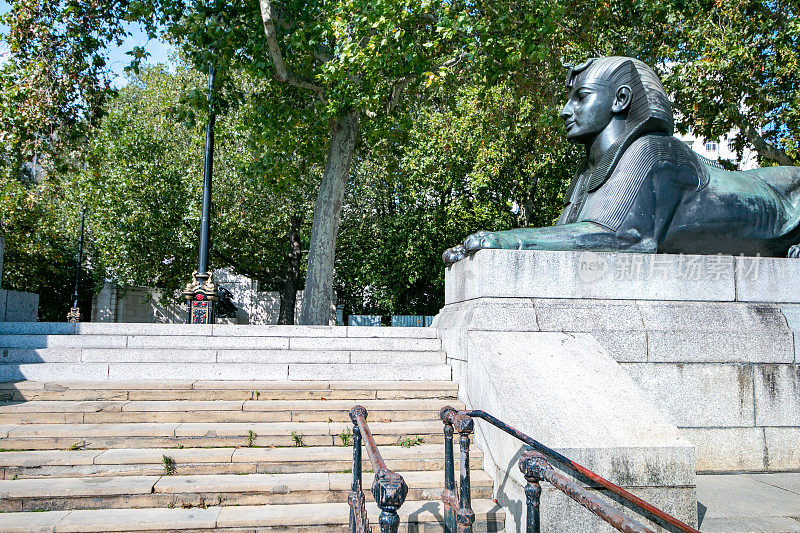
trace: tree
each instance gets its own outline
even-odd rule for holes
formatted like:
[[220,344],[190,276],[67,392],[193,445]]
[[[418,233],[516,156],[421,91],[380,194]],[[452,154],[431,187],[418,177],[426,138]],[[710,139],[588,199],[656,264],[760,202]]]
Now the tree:
[[[148,20],[142,3],[125,0],[98,1],[66,0],[16,0],[9,11],[0,17],[0,22],[8,26],[8,33],[2,37],[10,47],[10,59],[0,69],[0,168],[6,176],[17,176],[30,170],[29,163],[34,162],[37,168],[61,171],[68,167],[80,167],[80,149],[88,133],[101,116],[104,102],[113,94],[107,66],[107,45],[120,44],[127,34],[125,20]],[[132,52],[142,57],[143,50],[137,49]]]
[[667,20],[672,25],[661,32],[665,37],[659,54],[664,65],[666,87],[673,95],[676,106],[683,116],[680,129],[693,128],[695,134],[711,139],[719,138],[735,128],[734,147],[740,156],[746,146],[756,151],[762,164],[794,165],[800,161],[800,48],[797,43],[800,38],[800,8],[795,1],[779,0],[734,0],[710,2],[691,1],[678,4]]
[[[88,169],[81,174],[81,195],[94,213],[90,223],[94,245],[94,262],[122,287],[137,286],[159,287],[171,295],[188,281],[188,274],[196,267],[203,144],[203,117],[196,114],[204,95],[204,76],[180,64],[173,75],[163,66],[143,67],[109,104],[102,125],[93,137]],[[215,172],[211,248],[211,261],[217,267],[229,267],[259,282],[263,290],[281,290],[287,307],[294,308],[294,293],[303,273],[299,247],[309,222],[304,214],[309,199],[302,184],[312,178],[295,175],[300,167],[286,163],[304,143],[290,143],[296,132],[271,140],[270,145],[288,147],[289,152],[260,153],[261,136],[270,137],[274,132],[260,128],[259,99],[269,94],[271,82],[252,80],[241,74],[237,82],[244,96],[241,104],[219,117],[216,128]],[[310,164],[304,173],[313,177],[315,170]]]

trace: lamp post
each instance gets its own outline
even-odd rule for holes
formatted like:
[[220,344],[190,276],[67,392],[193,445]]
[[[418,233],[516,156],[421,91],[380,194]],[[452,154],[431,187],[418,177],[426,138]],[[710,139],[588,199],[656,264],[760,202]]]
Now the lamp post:
[[199,259],[198,268],[192,275],[192,281],[186,285],[183,295],[187,299],[188,309],[187,322],[193,324],[210,324],[214,322],[213,303],[218,297],[218,293],[212,279],[212,275],[208,270],[212,178],[213,170],[214,131],[215,117],[213,94],[215,75],[215,65],[210,61],[208,79],[208,94],[209,116],[206,128],[202,209],[200,225]]
[[73,305],[66,317],[69,323],[77,323],[82,319],[78,303],[80,279],[82,260],[84,234],[86,207],[82,210],[80,231],[78,247],[78,257],[76,271],[75,287],[73,297]]

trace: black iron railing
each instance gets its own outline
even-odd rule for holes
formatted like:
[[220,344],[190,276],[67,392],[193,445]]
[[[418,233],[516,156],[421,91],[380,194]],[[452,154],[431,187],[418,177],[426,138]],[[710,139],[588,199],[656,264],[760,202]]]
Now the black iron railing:
[[379,525],[381,533],[397,533],[399,525],[399,517],[397,512],[404,502],[407,494],[408,488],[402,476],[388,469],[383,460],[368,426],[366,421],[367,415],[366,409],[361,406],[355,406],[349,414],[353,424],[353,477],[351,491],[348,498],[350,508],[349,533],[368,533],[370,529],[362,485],[362,460],[361,445],[363,440],[370,461],[375,474],[372,486],[372,494],[381,512],[379,518]]
[[[654,521],[686,533],[699,533],[697,530],[639,498],[613,483],[504,423],[498,419],[481,410],[458,411],[451,407],[444,407],[439,414],[444,424],[445,456],[445,489],[442,496],[445,508],[445,533],[470,533],[474,519],[470,498],[469,455],[470,437],[474,430],[474,418],[480,418],[524,443],[531,448],[524,452],[518,464],[527,482],[525,489],[527,508],[526,532],[531,533],[540,533],[540,511],[541,481],[546,481],[618,530],[627,533],[654,533],[651,529],[632,519],[625,516],[617,509],[605,503],[593,494],[554,469],[550,461],[554,461],[572,469],[580,475],[615,494],[620,498],[641,510]],[[454,467],[453,437],[456,431],[460,436],[460,484],[457,499]]]

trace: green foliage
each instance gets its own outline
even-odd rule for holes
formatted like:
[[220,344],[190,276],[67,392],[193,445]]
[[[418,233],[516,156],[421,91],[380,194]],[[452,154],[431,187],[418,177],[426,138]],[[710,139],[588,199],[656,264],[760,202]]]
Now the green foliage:
[[480,228],[505,229],[518,226],[552,225],[559,214],[567,176],[571,176],[577,158],[552,120],[553,109],[537,108],[530,96],[515,97],[507,82],[485,91],[471,84],[455,89],[445,87],[407,107],[408,133],[375,143],[356,169],[344,210],[337,267],[340,299],[350,312],[411,313],[435,314],[443,304],[444,267],[441,252]]
[[352,440],[353,435],[349,428],[345,428],[339,435],[339,437],[342,443],[342,446],[349,446]]
[[168,476],[173,475],[176,471],[176,465],[174,459],[171,457],[166,455],[162,455],[162,462],[164,474]]
[[[90,166],[80,175],[81,193],[92,212],[91,223],[96,263],[104,268],[106,276],[123,286],[147,286],[165,288],[168,293],[182,287],[195,267],[201,199],[204,127],[190,116],[195,111],[185,97],[202,87],[206,80],[202,75],[180,66],[174,74],[161,67],[144,67],[108,106],[108,113],[92,143]],[[285,261],[288,218],[293,209],[301,213],[306,205],[302,181],[305,177],[286,161],[294,156],[272,152],[268,162],[262,155],[261,140],[269,137],[270,132],[258,132],[254,126],[257,104],[249,101],[217,120],[212,208],[212,268],[230,266],[262,283],[262,290],[276,289],[281,280]],[[243,76],[240,85],[252,94],[267,90]]]
[[[3,271],[3,289],[39,293],[39,321],[63,321],[72,304],[76,270],[80,215],[80,205],[74,203],[71,194],[74,184],[56,179],[39,179],[35,181],[21,182],[16,178],[0,177],[0,215],[2,222],[5,249]],[[90,308],[91,295],[95,284],[94,274],[83,269],[81,274],[82,280],[79,296],[79,305],[84,312]]]
[[682,131],[692,126],[695,134],[715,140],[735,128],[739,130],[734,139],[734,147],[740,155],[745,147],[756,148],[762,164],[797,164],[800,160],[800,59],[798,5],[792,2],[765,0],[743,0],[704,2],[695,0],[680,4],[668,13],[671,19],[680,21],[680,25],[663,32],[665,38],[659,52],[666,65],[665,85],[673,95],[678,109],[686,118],[681,124]]
[[[76,0],[15,0],[9,11],[0,17],[0,22],[8,27],[7,34],[1,36],[10,47],[10,59],[0,69],[0,172],[7,177],[17,177],[23,170],[23,165],[35,159],[42,168],[63,170],[79,163],[82,142],[102,115],[104,102],[113,94],[107,67],[108,53],[106,45],[121,44],[127,33],[123,26],[126,20],[150,21],[144,2],[132,3],[126,0],[91,2]],[[148,29],[152,34],[154,27],[148,23]]]
[[410,437],[399,440],[399,446],[407,448],[423,444],[424,440],[420,437],[413,438]]
[[303,441],[303,435],[298,433],[294,431],[291,432],[291,437],[294,443],[295,448],[296,447],[304,447],[305,445]]

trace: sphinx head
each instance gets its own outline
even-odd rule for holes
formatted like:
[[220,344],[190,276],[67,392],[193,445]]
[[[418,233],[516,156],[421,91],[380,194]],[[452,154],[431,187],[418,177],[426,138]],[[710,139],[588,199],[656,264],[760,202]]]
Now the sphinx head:
[[657,75],[644,63],[636,59],[624,57],[593,58],[569,71],[566,84],[570,91],[568,100],[561,113],[564,120],[568,140],[576,143],[589,144],[614,121],[622,121],[623,138],[635,132],[640,134],[658,131],[673,134],[673,117],[669,99]]

